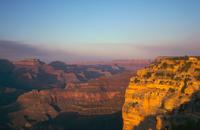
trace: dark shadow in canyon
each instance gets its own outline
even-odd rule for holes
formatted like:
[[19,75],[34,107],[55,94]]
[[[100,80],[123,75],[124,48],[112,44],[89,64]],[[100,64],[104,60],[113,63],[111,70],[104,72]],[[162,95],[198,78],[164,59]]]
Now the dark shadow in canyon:
[[47,121],[38,123],[28,130],[122,130],[122,120],[121,111],[116,113],[107,115],[86,116],[80,115],[77,113],[63,113],[53,119],[49,118],[49,120]]
[[21,109],[20,106],[20,104],[16,103],[12,103],[8,105],[2,107],[1,105],[0,108],[0,130],[15,130],[10,127],[10,126],[12,123],[10,122],[10,118],[8,117],[8,113],[12,113],[13,112]]

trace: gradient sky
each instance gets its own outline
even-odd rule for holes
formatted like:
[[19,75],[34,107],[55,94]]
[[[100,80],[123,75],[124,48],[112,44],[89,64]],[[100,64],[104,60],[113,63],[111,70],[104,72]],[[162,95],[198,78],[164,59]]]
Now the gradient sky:
[[40,48],[48,49],[49,50],[66,52],[71,54],[83,56],[90,56],[113,59],[122,58],[150,58],[161,55],[183,55],[187,54],[196,55],[200,55],[200,1],[198,0],[0,0],[0,40],[17,41],[16,45],[21,43]]

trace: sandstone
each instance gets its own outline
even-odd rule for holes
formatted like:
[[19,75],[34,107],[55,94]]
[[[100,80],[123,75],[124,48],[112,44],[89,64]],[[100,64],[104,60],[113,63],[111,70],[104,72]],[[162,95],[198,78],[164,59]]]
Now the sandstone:
[[200,98],[199,94],[200,88],[200,79],[198,78],[200,75],[200,57],[190,56],[192,57],[160,57],[156,59],[156,61],[144,69],[139,70],[136,76],[131,78],[130,82],[125,94],[125,102],[123,108],[123,119],[124,125],[123,130],[146,130],[150,129],[154,130],[175,129],[183,129],[192,127],[196,129],[200,128],[198,124],[200,120],[200,111],[199,113],[200,106],[198,105],[200,102]]

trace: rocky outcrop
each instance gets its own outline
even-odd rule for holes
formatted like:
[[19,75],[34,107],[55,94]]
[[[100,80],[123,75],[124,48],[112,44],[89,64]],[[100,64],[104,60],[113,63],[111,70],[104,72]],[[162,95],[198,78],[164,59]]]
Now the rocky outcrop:
[[157,59],[156,62],[150,65],[146,68],[138,71],[136,76],[131,78],[130,82],[125,94],[125,102],[123,108],[123,124],[124,122],[123,130],[166,130],[182,129],[180,130],[189,129],[200,129],[199,123],[200,123],[200,73],[200,57],[189,57],[165,57]]
[[38,59],[25,59],[27,60],[15,61],[12,63],[14,64],[18,67],[31,67],[40,66],[42,64],[46,64]]

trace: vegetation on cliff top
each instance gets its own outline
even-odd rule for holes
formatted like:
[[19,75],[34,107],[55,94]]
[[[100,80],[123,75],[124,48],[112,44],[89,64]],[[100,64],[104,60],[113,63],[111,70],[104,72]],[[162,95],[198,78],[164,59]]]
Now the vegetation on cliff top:
[[124,130],[151,129],[158,129],[156,130],[167,129],[173,130],[180,129],[187,129],[191,128],[200,129],[199,123],[200,121],[199,111],[200,107],[200,90],[200,57],[196,56],[185,56],[183,57],[165,57],[157,59],[154,63],[145,68],[138,71],[136,76],[131,79],[129,86],[126,91],[125,99],[125,103],[123,107],[123,112]]

